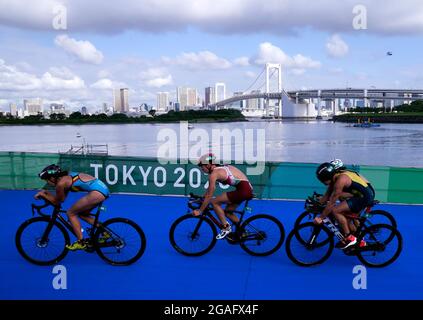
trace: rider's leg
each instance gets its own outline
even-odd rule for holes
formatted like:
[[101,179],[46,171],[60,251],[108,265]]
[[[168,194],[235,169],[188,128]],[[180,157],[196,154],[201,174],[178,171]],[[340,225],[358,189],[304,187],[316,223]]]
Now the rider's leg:
[[349,222],[345,214],[352,214],[350,207],[347,202],[348,201],[344,201],[340,203],[340,204],[333,208],[332,212],[339,223],[344,232],[345,238],[338,243],[336,245],[337,248],[343,249],[343,250],[348,248],[357,244],[357,238],[352,234],[350,229]]
[[[100,193],[95,191],[92,191],[85,196],[78,200],[67,212],[68,217],[71,224],[76,235],[78,240],[82,240],[83,236],[81,230],[81,226],[80,222],[78,218],[79,213],[87,212],[100,203],[105,200],[105,196]],[[90,217],[84,217],[86,218],[94,223],[94,219]],[[85,218],[84,220],[88,222]]]
[[226,193],[222,193],[222,194],[211,200],[211,203],[215,212],[217,215],[220,221],[224,226],[228,224],[228,221],[227,223],[225,212],[222,207],[222,204],[228,203],[229,201]]
[[333,208],[332,212],[335,217],[339,223],[344,233],[344,235],[349,235],[350,231],[348,219],[343,215],[346,214],[351,214],[350,210],[346,201],[343,201],[338,205]]
[[235,211],[239,205],[239,204],[232,203],[228,203],[225,208],[225,210],[224,210],[227,217],[235,224],[237,224],[239,221],[239,219],[237,215],[232,212]]

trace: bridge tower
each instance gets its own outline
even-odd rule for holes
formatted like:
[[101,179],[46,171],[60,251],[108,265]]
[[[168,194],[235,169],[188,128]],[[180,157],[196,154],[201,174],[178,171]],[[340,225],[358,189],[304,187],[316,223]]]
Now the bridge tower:
[[[277,93],[281,93],[282,91],[282,68],[281,64],[273,63],[266,63],[266,94],[272,93],[270,91],[270,82],[272,75],[276,72],[278,73],[276,78],[277,80]],[[282,118],[282,100],[280,97],[277,101],[278,111],[278,117]],[[266,113],[268,116],[269,108],[269,97],[265,98],[265,107]]]

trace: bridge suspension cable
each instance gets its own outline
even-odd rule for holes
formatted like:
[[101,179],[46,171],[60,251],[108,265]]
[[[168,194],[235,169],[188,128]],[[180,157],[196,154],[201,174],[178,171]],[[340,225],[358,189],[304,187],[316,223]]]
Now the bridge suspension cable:
[[244,93],[250,90],[255,84],[260,77],[264,72],[266,68],[264,67],[261,72],[256,78],[252,84],[246,89],[243,91]]
[[[257,88],[257,90],[260,90],[265,87],[266,83],[266,78],[263,83],[260,87]],[[270,74],[269,79],[270,80],[275,73],[277,69],[273,69],[272,73]]]

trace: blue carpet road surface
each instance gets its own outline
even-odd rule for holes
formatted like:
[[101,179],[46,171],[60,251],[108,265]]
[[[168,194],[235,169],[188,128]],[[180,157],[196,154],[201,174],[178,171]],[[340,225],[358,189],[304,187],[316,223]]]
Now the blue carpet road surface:
[[[116,216],[127,217],[138,223],[143,229],[147,238],[147,250],[137,263],[127,267],[114,267],[105,263],[96,255],[83,252],[70,253],[61,263],[67,270],[67,290],[57,290],[53,288],[53,267],[42,267],[30,264],[19,255],[15,247],[14,238],[17,229],[22,222],[31,217],[30,205],[33,201],[34,191],[12,191],[0,190],[1,211],[0,238],[0,299],[7,299],[292,299],[423,299],[423,242],[421,238],[423,231],[423,206],[383,205],[378,207],[389,211],[395,216],[404,239],[404,247],[401,256],[394,264],[382,269],[367,269],[367,290],[357,290],[353,289],[353,267],[360,264],[356,257],[347,257],[336,249],[331,258],[322,265],[310,268],[303,268],[295,265],[287,258],[284,246],[270,257],[251,257],[238,246],[229,245],[226,241],[219,241],[214,249],[204,256],[193,258],[182,256],[171,247],[168,235],[171,224],[178,217],[186,213],[186,198],[172,197],[128,195],[112,195],[105,203],[107,210],[102,216],[102,220]],[[303,202],[264,200],[255,200],[250,203],[254,213],[269,213],[280,219],[288,233],[291,229],[295,219],[303,208]],[[69,207],[81,194],[71,194],[63,207]]]

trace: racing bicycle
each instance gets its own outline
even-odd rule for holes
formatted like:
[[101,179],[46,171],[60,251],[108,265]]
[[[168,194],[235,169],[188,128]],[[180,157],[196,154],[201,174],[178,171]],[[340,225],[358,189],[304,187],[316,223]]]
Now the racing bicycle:
[[[41,205],[32,204],[31,207],[33,216],[36,214],[40,216],[27,219],[18,229],[15,238],[15,243],[18,251],[24,259],[32,263],[43,266],[56,264],[66,257],[69,250],[65,246],[70,244],[70,233],[75,235],[72,226],[66,217],[66,211],[59,206],[55,206],[44,198],[45,203]],[[87,252],[96,252],[103,260],[112,265],[126,266],[136,262],[144,253],[146,246],[146,238],[142,229],[134,222],[125,218],[112,218],[103,222],[99,221],[100,212],[106,210],[101,202],[96,208],[95,214],[91,213],[87,215],[94,217],[95,223],[86,230],[89,236],[87,240]],[[46,207],[54,207],[51,214],[43,212]]]
[[[216,219],[212,213],[214,211],[211,204],[198,216],[193,216],[191,211],[200,208],[204,198],[190,193],[188,201],[188,209],[187,214],[180,217],[172,224],[169,234],[170,243],[177,252],[187,256],[200,256],[209,252],[216,244],[217,228],[222,229],[223,225]],[[278,250],[283,244],[285,233],[282,223],[275,217],[265,214],[261,214],[253,215],[244,220],[244,215],[248,212],[252,212],[249,206],[249,201],[245,201],[245,204],[242,210],[226,211],[227,213],[231,213],[239,215],[239,222],[234,225],[234,231],[229,234],[225,237],[228,243],[240,245],[242,249],[252,256],[267,256],[272,254]]]

